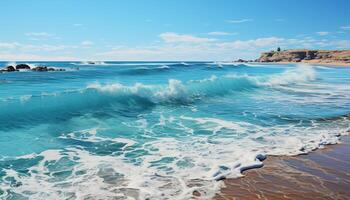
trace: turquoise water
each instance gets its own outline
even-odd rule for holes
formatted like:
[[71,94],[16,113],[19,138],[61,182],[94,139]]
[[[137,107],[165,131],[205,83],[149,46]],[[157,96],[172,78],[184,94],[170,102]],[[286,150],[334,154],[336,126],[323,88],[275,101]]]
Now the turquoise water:
[[[266,155],[294,155],[308,152],[328,144],[337,143],[340,135],[345,134],[350,127],[349,119],[350,107],[350,68],[297,65],[265,65],[193,62],[101,62],[94,65],[76,62],[54,62],[36,63],[30,65],[47,65],[66,69],[66,72],[31,72],[25,71],[0,74],[0,198],[5,199],[189,199],[195,190],[201,193],[201,199],[210,199],[223,184],[220,180],[225,177],[240,177],[243,170],[254,167],[260,167]],[[0,66],[7,65],[3,61]]]

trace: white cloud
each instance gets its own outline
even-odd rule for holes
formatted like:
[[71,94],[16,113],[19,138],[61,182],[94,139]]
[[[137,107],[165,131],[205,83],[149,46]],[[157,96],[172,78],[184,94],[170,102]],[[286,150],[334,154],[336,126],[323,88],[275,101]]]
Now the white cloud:
[[50,34],[46,32],[32,32],[24,34],[27,36],[38,37],[51,37],[55,35],[51,34]]
[[327,43],[328,46],[333,46],[339,49],[346,49],[350,48],[350,40],[335,40],[337,41],[332,41]]
[[208,35],[220,36],[235,35],[238,33],[232,33],[224,32],[216,31],[214,32],[209,32]]
[[76,24],[73,24],[73,26],[80,27],[84,25],[79,23],[74,23]]
[[[159,35],[162,40],[143,46],[117,46],[109,44],[99,51],[100,48],[91,41],[85,41],[79,42],[74,45],[60,44],[37,44],[13,42],[0,42],[0,57],[4,60],[79,60],[76,58],[71,58],[72,54],[82,60],[164,60],[234,60],[238,58],[249,59],[254,59],[258,57],[260,52],[275,49],[279,46],[283,49],[292,48],[335,49],[345,49],[350,48],[350,40],[338,40],[329,38],[309,37],[296,38],[268,37],[257,38],[246,40],[218,40],[208,37],[197,37],[192,35],[167,32]],[[225,35],[226,32],[211,32],[211,35]]]
[[0,42],[0,50],[5,51],[13,50],[18,51],[26,52],[41,51],[48,52],[64,50],[69,49],[75,49],[79,47],[76,45],[55,45],[43,44],[37,45],[31,44],[27,44],[15,42],[9,43],[4,43]]
[[239,23],[250,22],[254,20],[252,19],[239,19],[237,20],[227,20],[228,23]]
[[7,49],[5,50],[11,49],[15,49],[18,45],[19,47],[19,43],[15,42],[10,43],[6,42],[0,42],[0,50],[2,50]]
[[259,38],[247,40],[235,40],[228,42],[224,42],[219,40],[210,42],[196,43],[176,43],[162,42],[147,46],[131,47],[119,46],[114,48],[110,46],[110,49],[95,55],[97,60],[146,60],[161,60],[165,61],[174,60],[204,60],[202,61],[211,60],[234,60],[238,58],[249,59],[254,59],[258,57],[261,52],[275,49],[279,46],[284,49],[293,48],[307,48],[320,49],[324,48],[329,49],[350,48],[350,40],[325,40],[327,39],[318,40],[311,37],[299,38],[298,39],[292,38],[270,37],[262,37],[264,38]]
[[325,36],[330,34],[330,32],[324,31],[320,31],[315,33],[321,36]]
[[20,50],[27,51],[43,51],[47,52],[58,51],[69,49],[74,49],[79,48],[75,45],[47,45],[49,44],[35,45],[26,44],[19,46]]
[[82,44],[80,45],[85,46],[91,46],[95,44],[91,41],[84,41],[80,43]]
[[64,56],[58,55],[57,56],[53,55],[43,55],[33,54],[15,53],[9,53],[11,54],[5,53],[0,53],[0,56],[2,60],[9,61],[77,61],[82,60],[75,57],[68,56]]
[[344,26],[340,27],[341,29],[346,30],[350,30],[350,25],[346,25],[348,26]]
[[204,60],[233,60],[239,58],[256,58],[261,51],[265,51],[274,48],[285,40],[284,38],[270,37],[265,38],[259,38],[252,40],[237,40],[230,42],[222,42],[218,41],[198,43],[160,43],[155,46],[148,46],[131,48],[119,47],[110,49],[110,51],[102,52],[97,54],[98,59],[117,60]]
[[170,32],[164,32],[166,33],[161,33],[159,36],[161,39],[168,43],[202,43],[215,41],[215,39],[199,37],[194,36],[185,34],[181,34]]
[[56,34],[52,34],[45,32],[31,32],[24,34],[29,37],[30,40],[38,41],[41,40],[58,39],[59,39],[61,38],[54,35]]
[[219,46],[227,48],[236,49],[240,49],[244,50],[249,49],[255,49],[259,47],[272,47],[276,46],[280,44],[285,40],[284,38],[272,37],[268,37],[266,38],[259,38],[251,40],[236,40],[232,42],[226,42],[218,44]]

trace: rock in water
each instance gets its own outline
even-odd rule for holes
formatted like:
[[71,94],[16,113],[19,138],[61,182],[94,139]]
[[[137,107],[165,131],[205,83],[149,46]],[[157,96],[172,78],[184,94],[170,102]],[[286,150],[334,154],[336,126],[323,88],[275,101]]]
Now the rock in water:
[[15,69],[16,68],[12,66],[8,66],[3,69],[1,70],[0,71],[5,72],[10,72],[19,71]]
[[22,69],[31,69],[29,65],[25,64],[20,64],[16,65],[16,68],[17,70]]
[[39,66],[34,68],[31,70],[40,72],[55,71],[65,71],[65,69],[56,69],[51,67],[43,66]]

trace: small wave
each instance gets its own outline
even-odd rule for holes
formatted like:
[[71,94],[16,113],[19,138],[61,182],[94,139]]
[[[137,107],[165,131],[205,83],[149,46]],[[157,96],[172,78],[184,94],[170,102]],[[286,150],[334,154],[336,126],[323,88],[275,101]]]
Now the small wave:
[[318,69],[327,70],[332,69],[332,68],[324,66],[313,66]]
[[82,61],[78,63],[73,62],[75,63],[71,63],[71,64],[76,65],[110,65],[108,64],[103,61]]
[[94,61],[83,61],[78,63],[74,62],[73,62],[69,64],[76,65],[94,65],[111,66],[156,66],[171,65],[175,65],[179,63],[174,63],[152,62],[147,62],[129,63],[116,63],[112,62]]
[[260,84],[264,85],[268,85],[273,86],[280,85],[297,84],[304,83],[306,82],[315,80],[316,76],[316,72],[312,66],[308,65],[298,65],[296,68],[290,69],[281,74],[276,75],[272,75],[267,82],[263,83]]
[[156,68],[161,69],[170,69],[170,67],[166,65],[162,65],[162,66]]
[[189,64],[191,63],[181,62],[177,62],[179,63],[166,64],[169,66],[183,67],[187,67],[195,65],[196,65],[198,64],[194,63]]
[[119,74],[126,75],[152,75],[156,73],[160,73],[168,71],[171,69],[170,67],[166,65],[163,65],[158,67],[151,66],[153,67],[145,66],[135,68],[127,69],[120,71]]

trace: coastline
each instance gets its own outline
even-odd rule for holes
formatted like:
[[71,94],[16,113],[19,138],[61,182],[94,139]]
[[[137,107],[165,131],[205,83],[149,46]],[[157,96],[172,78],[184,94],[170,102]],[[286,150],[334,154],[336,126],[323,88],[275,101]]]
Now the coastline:
[[268,65],[275,64],[304,64],[317,65],[321,65],[329,67],[350,67],[350,63],[333,62],[321,62],[313,61],[310,61],[306,62],[249,62],[247,63],[256,64],[270,64]]
[[332,145],[326,145],[324,149],[319,149],[308,154],[295,156],[270,156],[265,160],[263,168],[249,170],[243,173],[244,177],[233,179],[228,179],[224,180],[225,185],[221,190],[214,198],[215,200],[242,199],[323,199],[346,199],[350,194],[350,136],[341,136],[340,144]]

